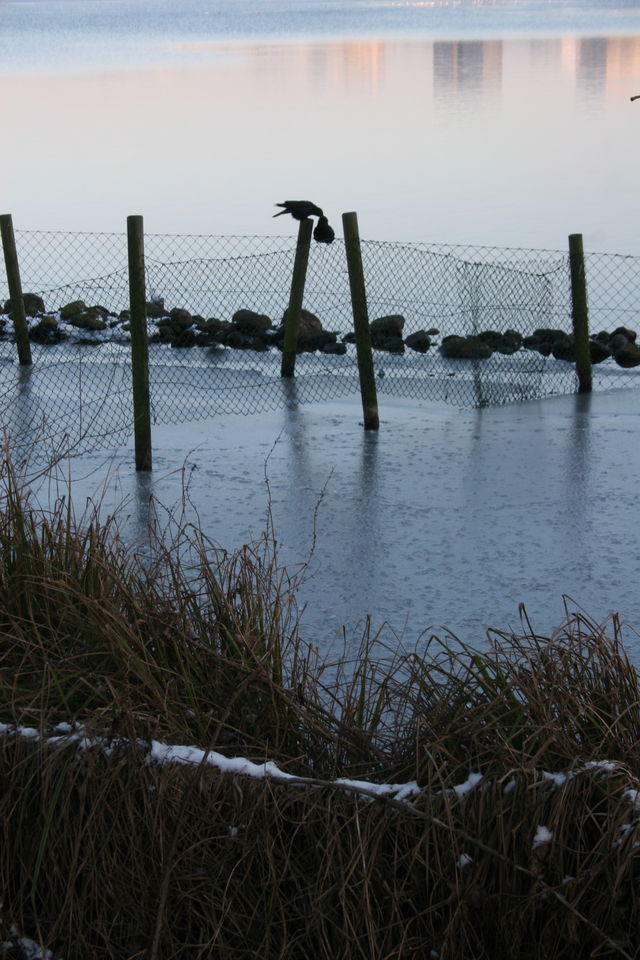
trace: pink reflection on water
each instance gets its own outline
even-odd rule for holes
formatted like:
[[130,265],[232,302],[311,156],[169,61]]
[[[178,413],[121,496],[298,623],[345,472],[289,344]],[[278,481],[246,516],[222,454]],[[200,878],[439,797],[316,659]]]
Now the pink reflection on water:
[[363,235],[374,238],[560,247],[570,232],[583,232],[590,247],[625,252],[640,251],[633,208],[640,116],[628,99],[640,86],[640,37],[512,40],[349,40],[328,42],[182,45],[182,53],[193,52],[194,65],[105,73],[7,76],[0,78],[0,122],[5,135],[0,164],[6,205],[19,227],[100,230],[121,230],[127,213],[144,213],[148,229],[158,232],[266,233],[288,228],[270,217],[275,200],[309,196],[328,210],[336,223],[342,210],[358,209]]

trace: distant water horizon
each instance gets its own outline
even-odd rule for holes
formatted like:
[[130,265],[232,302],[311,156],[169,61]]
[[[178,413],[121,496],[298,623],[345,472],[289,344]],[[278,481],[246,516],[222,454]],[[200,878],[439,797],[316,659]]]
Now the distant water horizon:
[[0,5],[0,74],[52,70],[86,70],[149,65],[157,61],[183,63],[205,56],[210,43],[241,43],[247,40],[274,43],[315,39],[392,38],[458,39],[622,35],[640,33],[640,6],[631,0],[183,0],[179,6],[169,0],[1,0]]

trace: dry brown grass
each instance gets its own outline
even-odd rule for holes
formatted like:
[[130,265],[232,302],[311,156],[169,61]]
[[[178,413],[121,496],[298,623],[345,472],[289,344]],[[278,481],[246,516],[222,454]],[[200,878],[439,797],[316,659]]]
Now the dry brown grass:
[[[5,461],[0,523],[0,721],[13,726],[0,735],[0,888],[7,944],[9,923],[68,960],[235,958],[418,958],[552,960],[640,956],[639,907],[640,817],[640,704],[638,676],[625,653],[616,619],[602,627],[576,614],[552,637],[539,637],[523,615],[522,636],[495,633],[482,651],[430,636],[415,651],[389,650],[367,632],[357,660],[329,668],[298,636],[294,582],[280,566],[268,538],[229,557],[191,529],[170,546],[158,540],[144,559],[124,549],[114,520],[101,524],[96,514],[79,524],[62,504],[48,516],[32,508]],[[209,765],[157,764],[149,759],[152,739],[276,763],[300,779],[296,784],[224,774]],[[417,780],[422,790],[404,802],[333,782],[338,776],[391,783]],[[55,724],[79,723],[90,739],[49,742]],[[479,772],[483,780],[462,796],[454,788]],[[533,844],[539,825],[553,835],[548,843]],[[19,725],[37,728],[38,737],[20,735]]]

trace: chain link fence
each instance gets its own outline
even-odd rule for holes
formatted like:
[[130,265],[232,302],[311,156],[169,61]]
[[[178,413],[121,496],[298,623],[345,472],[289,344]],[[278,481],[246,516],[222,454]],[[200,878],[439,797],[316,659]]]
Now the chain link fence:
[[[303,305],[322,323],[322,347],[298,354],[295,381],[281,380],[277,330],[288,302],[297,237],[293,223],[291,237],[145,236],[152,416],[156,423],[183,423],[229,412],[251,414],[287,405],[338,398],[358,391],[352,312],[344,244],[340,239],[329,246],[312,242]],[[374,364],[379,395],[445,401],[461,407],[474,407],[573,392],[577,384],[570,343],[571,301],[568,252],[558,251],[361,241],[370,320],[392,316],[385,333],[374,333]],[[41,297],[29,320],[34,367],[18,367],[7,314],[0,346],[0,395],[5,429],[15,445],[32,450],[35,435],[47,458],[60,446],[81,450],[109,441],[120,443],[131,433],[132,413],[128,317],[129,297],[126,235],[17,231],[16,237],[23,291]],[[611,353],[611,335],[619,327],[634,329],[640,290],[640,258],[588,253],[585,258],[592,335],[598,334],[605,358],[593,368],[594,390],[639,384],[639,369],[620,365]],[[252,332],[233,321],[241,309],[270,319],[270,328]],[[0,279],[0,307],[9,299],[4,275]]]

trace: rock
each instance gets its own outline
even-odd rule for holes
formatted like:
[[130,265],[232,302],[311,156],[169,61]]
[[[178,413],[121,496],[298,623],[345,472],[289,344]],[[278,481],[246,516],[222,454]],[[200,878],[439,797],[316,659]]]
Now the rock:
[[[297,349],[298,353],[322,350],[325,345],[336,342],[337,334],[323,329],[320,319],[309,311],[302,309],[298,332]],[[284,312],[282,324],[275,333],[273,341],[278,348],[282,349],[285,325],[288,312],[288,308]]]
[[269,345],[259,336],[255,336],[246,339],[245,345],[246,349],[248,349],[260,352],[264,352],[269,349]]
[[43,344],[56,344],[67,337],[59,328],[58,322],[55,317],[45,315],[40,319],[38,323],[31,327],[29,331],[29,338],[35,342]]
[[497,331],[488,329],[480,332],[477,336],[479,340],[488,344],[492,350],[496,350],[503,342],[503,334]]
[[[320,319],[314,314],[303,308],[301,311],[301,315],[299,327],[299,335],[304,332],[305,334],[319,331],[323,329]],[[284,311],[280,330],[285,327],[288,314],[288,308]]]
[[109,314],[105,307],[98,306],[88,307],[83,311],[71,314],[66,318],[66,322],[73,326],[83,329],[93,331],[103,330],[107,328],[106,318]]
[[[199,332],[198,336],[204,338],[207,344],[218,342],[222,340],[225,324],[217,318],[210,318],[208,319],[195,319],[195,326]],[[236,329],[233,325],[227,323],[227,326]]]
[[636,332],[630,329],[622,326],[616,328],[613,332],[611,336],[612,338],[618,335],[623,335],[630,343],[635,343],[637,335]]
[[634,343],[628,343],[615,351],[614,358],[617,364],[624,368],[631,368],[640,365],[640,348]]
[[[152,342],[169,342],[171,346],[180,347],[194,346],[196,342],[196,332],[194,328],[194,319],[188,311],[181,308],[174,308],[169,314],[161,317],[157,321],[157,333],[152,336]],[[182,336],[188,332],[189,336]]]
[[491,346],[475,337],[465,337],[453,335],[444,338],[440,347],[440,352],[444,357],[454,359],[486,359],[492,356]]
[[619,349],[629,344],[633,343],[623,332],[618,332],[611,335],[608,346],[614,354]]
[[337,334],[329,331],[321,330],[303,335],[298,338],[297,352],[313,352],[317,350],[323,350],[325,346],[336,343],[337,339]]
[[173,348],[189,348],[196,345],[196,331],[192,328],[186,328],[176,332],[172,332],[170,339],[170,346]]
[[237,311],[233,314],[232,321],[239,331],[246,335],[251,335],[260,334],[273,326],[271,319],[267,316],[248,309],[242,309]]
[[505,355],[510,355],[518,351],[522,344],[522,336],[515,330],[509,329],[503,333],[492,330],[481,331],[478,335],[478,339],[488,344],[493,351],[499,352]]
[[222,342],[225,346],[236,349],[241,349],[244,345],[245,338],[240,331],[234,328],[224,331]]
[[92,331],[100,331],[106,329],[107,325],[101,314],[96,314],[93,308],[90,308],[84,312],[74,315],[68,319],[69,324],[82,329]]
[[328,342],[321,348],[321,352],[332,355],[343,355],[347,353],[347,345],[343,342]]
[[598,340],[591,340],[589,343],[591,361],[594,365],[601,362],[612,356],[612,350],[605,344]]
[[372,340],[379,338],[402,338],[403,330],[405,323],[405,318],[401,315],[388,315],[373,320],[370,324],[370,328]]
[[167,311],[165,308],[163,298],[156,298],[146,303],[146,314],[148,319],[158,319],[167,315]]
[[68,303],[60,309],[60,319],[66,321],[79,314],[85,313],[88,309],[86,304],[81,300]]
[[169,312],[169,317],[173,323],[174,327],[178,329],[187,329],[193,325],[193,318],[190,312],[185,309],[176,307]]
[[556,340],[551,346],[551,352],[554,358],[568,362],[575,363],[576,359],[576,354],[575,345],[572,338],[566,338]]
[[150,342],[169,342],[174,334],[179,332],[178,328],[174,329],[171,319],[168,316],[159,318],[157,326],[157,331],[150,336]]
[[522,334],[515,330],[510,328],[508,328],[503,334],[503,344],[502,348],[498,347],[499,352],[504,353],[511,353],[515,352],[521,348],[523,340]]
[[397,336],[389,336],[387,337],[377,336],[372,345],[375,349],[397,354],[403,354],[405,351],[405,345],[401,337]]
[[23,299],[26,316],[34,316],[45,313],[45,305],[43,300],[39,295],[32,293],[23,293]]
[[522,345],[529,349],[537,350],[545,356],[549,356],[553,344],[562,340],[566,340],[570,337],[565,331],[554,328],[537,328],[532,334],[522,339]]
[[[23,303],[26,316],[36,316],[45,313],[45,305],[43,300],[39,295],[32,293],[23,293]],[[11,299],[4,302],[4,309],[0,312],[7,313],[11,313]]]
[[431,345],[431,339],[428,333],[424,330],[419,330],[406,337],[404,341],[405,345],[416,352],[425,353],[428,351]]

